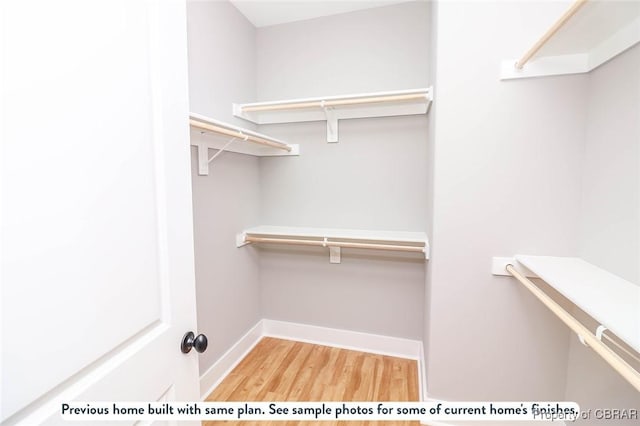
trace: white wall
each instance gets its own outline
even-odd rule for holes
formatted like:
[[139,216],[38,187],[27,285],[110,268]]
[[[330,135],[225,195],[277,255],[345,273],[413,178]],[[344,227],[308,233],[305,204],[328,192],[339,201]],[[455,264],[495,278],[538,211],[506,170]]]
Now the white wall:
[[321,96],[340,94],[417,88],[427,85],[428,61],[428,38],[429,6],[427,2],[419,1],[400,5],[377,8],[258,29],[258,57],[257,90],[258,100]]
[[[425,194],[427,198],[425,225],[428,236],[432,239],[433,234],[434,190],[435,150],[436,127],[435,125],[438,109],[437,94],[438,92],[437,87],[433,86],[434,96],[436,100],[431,106],[428,117],[428,138],[427,161],[426,165],[427,171],[427,177],[425,189]],[[431,8],[429,26],[429,61],[428,68],[431,84],[435,84],[437,80],[438,32],[438,2],[430,2]],[[431,315],[431,294],[432,270],[427,263],[425,270],[425,282],[424,301],[423,320],[424,324],[422,337],[425,353],[426,354],[430,340],[430,328],[429,323]],[[427,372],[422,372],[423,376]]]
[[209,0],[188,0],[188,45],[189,55],[190,105],[191,111],[246,128],[256,127],[251,123],[232,116],[232,103],[254,101],[256,96],[256,48],[255,43],[256,31],[252,24],[227,1]]
[[440,3],[435,13],[438,21],[435,126],[435,150],[433,258],[430,262],[427,357],[429,396],[447,399],[564,399],[577,401],[583,409],[608,408],[637,408],[640,402],[639,394],[591,351],[583,347],[571,333],[513,279],[489,276],[490,257],[497,255],[527,254],[580,256],[631,281],[638,282],[640,226],[639,184],[640,66],[638,46],[588,75],[498,82],[499,61],[517,56],[549,25],[548,21],[566,6],[558,3]]
[[[427,117],[417,116],[351,120],[339,122],[339,144],[327,144],[325,122],[317,122],[259,126],[262,131],[301,146],[301,156],[296,158],[263,158],[260,163],[262,220],[266,224],[298,226],[424,231],[427,214]],[[428,87],[429,3],[415,2],[257,29],[257,92],[259,100],[267,100]],[[261,254],[262,307],[265,318],[292,321],[418,339],[422,339],[423,323],[425,261],[418,258],[343,249],[342,264],[329,264],[326,249],[291,250],[263,248]]]
[[[261,318],[259,303],[259,264],[253,251],[235,249],[235,234],[244,228],[258,224],[260,189],[258,158],[232,153],[224,153],[211,163],[209,176],[198,176],[196,150],[192,146],[192,173],[198,321],[198,331],[209,336],[209,349],[200,356],[200,373],[204,372],[251,327]],[[255,29],[229,2],[188,2],[188,44],[191,111],[247,127],[248,124],[231,116],[231,102],[255,100]]]
[[[588,101],[582,194],[580,256],[586,260],[626,279],[640,285],[640,46],[637,46],[590,73],[588,80]],[[577,401],[583,408],[640,408],[640,394],[600,358],[573,338],[570,344],[566,398]],[[607,424],[611,422],[594,416],[588,424]],[[637,424],[637,420],[628,420],[626,424]],[[625,424],[623,420],[616,420],[616,424]]]
[[506,256],[521,253],[556,255],[574,255],[577,250],[583,140],[586,111],[586,75],[499,82],[499,65],[504,58],[516,57],[544,30],[563,8],[562,4],[546,2],[439,2],[437,9],[437,46],[433,247],[430,271],[429,339],[426,351],[429,396],[450,400],[551,400],[564,398],[568,341],[567,329],[513,279],[490,275],[491,256]]
[[591,72],[589,76],[586,139],[582,193],[580,256],[586,260],[639,285],[640,281],[640,46],[636,46],[608,63]]

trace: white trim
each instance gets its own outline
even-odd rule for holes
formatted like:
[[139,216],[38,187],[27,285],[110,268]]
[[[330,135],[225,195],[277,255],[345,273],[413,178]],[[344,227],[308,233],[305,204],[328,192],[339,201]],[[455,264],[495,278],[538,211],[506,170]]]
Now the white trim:
[[253,348],[260,341],[263,336],[262,329],[263,329],[262,320],[260,320],[209,368],[205,373],[200,376],[200,384],[201,400],[204,400]]
[[266,336],[311,343],[384,355],[418,360],[421,354],[422,342],[415,340],[366,333],[347,330],[330,328],[275,320],[263,319],[263,335]]
[[422,342],[420,342],[420,354],[417,361],[418,365],[418,370],[419,392],[419,401],[426,401],[428,393],[427,391],[426,368],[425,358],[424,353],[424,346]]

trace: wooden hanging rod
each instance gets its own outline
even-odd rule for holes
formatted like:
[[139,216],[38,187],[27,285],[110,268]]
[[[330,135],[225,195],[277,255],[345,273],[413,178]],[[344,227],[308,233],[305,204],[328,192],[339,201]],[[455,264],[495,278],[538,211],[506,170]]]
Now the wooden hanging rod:
[[610,348],[599,339],[588,329],[574,317],[570,314],[532,282],[516,270],[512,264],[508,264],[505,269],[521,283],[537,298],[569,327],[572,331],[581,336],[585,343],[604,359],[608,364],[631,384],[635,388],[640,392],[640,373],[636,370]]
[[200,129],[226,135],[229,136],[276,148],[285,150],[291,153],[292,147],[283,143],[266,139],[247,132],[246,133],[240,130],[232,129],[190,118],[189,122],[191,126]]
[[242,106],[242,112],[248,112],[263,111],[284,110],[331,107],[356,105],[376,103],[408,101],[416,100],[427,99],[428,95],[424,93],[419,93],[415,94],[387,95],[356,98],[351,98],[328,100],[318,100],[297,102],[260,105],[250,105]]
[[245,238],[245,242],[252,243],[270,243],[294,245],[319,246],[349,248],[355,248],[374,249],[396,251],[414,252],[425,253],[425,247],[375,243],[364,243],[340,241],[295,239],[274,238],[264,237],[256,237],[248,235]]
[[575,15],[578,11],[588,0],[576,0],[569,8],[535,44],[517,61],[515,67],[520,70],[524,67],[524,66],[556,33],[569,19]]

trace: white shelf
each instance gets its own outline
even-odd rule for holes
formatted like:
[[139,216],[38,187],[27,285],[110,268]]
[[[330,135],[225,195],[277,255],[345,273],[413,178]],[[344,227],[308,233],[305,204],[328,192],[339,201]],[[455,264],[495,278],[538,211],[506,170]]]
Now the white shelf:
[[418,89],[356,94],[337,96],[322,97],[242,104],[233,104],[233,115],[258,124],[286,123],[293,122],[320,121],[327,121],[327,142],[338,142],[338,120],[342,119],[427,114],[433,98],[433,91],[431,87]]
[[429,247],[427,235],[422,232],[380,231],[344,229],[287,227],[279,226],[259,226],[244,230],[241,234],[238,234],[236,243],[238,247],[251,243],[287,244],[294,245],[321,246],[330,248],[331,263],[340,263],[340,248],[360,248],[420,253],[427,260],[429,256]]
[[565,297],[610,330],[635,350],[640,352],[640,286],[634,284],[578,258],[570,257],[557,257],[516,255],[515,259],[521,264],[557,290]]
[[[515,59],[505,60],[502,64],[501,79],[510,79],[569,74],[584,73],[588,72],[640,42],[640,1],[608,1],[578,0],[570,8],[519,60]],[[524,64],[521,70],[516,67],[517,63]],[[534,53],[529,60],[528,53]]]
[[191,129],[191,144],[198,147],[199,175],[208,175],[210,161],[208,154],[208,149],[214,149],[256,156],[294,156],[299,155],[299,145],[289,144],[275,138],[195,113],[190,113],[189,118]]

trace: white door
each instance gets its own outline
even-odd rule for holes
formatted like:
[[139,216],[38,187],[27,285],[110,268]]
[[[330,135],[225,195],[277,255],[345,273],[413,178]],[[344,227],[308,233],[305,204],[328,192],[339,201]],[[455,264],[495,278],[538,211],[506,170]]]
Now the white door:
[[60,401],[124,400],[198,400],[197,353],[181,354],[180,341],[184,333],[196,327],[189,151],[185,1],[143,0],[70,0],[42,1],[2,0],[2,20],[2,188],[1,317],[1,423],[6,424],[60,423]]

